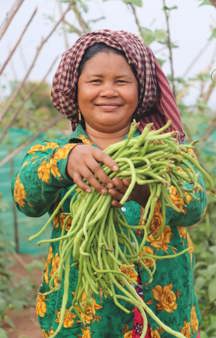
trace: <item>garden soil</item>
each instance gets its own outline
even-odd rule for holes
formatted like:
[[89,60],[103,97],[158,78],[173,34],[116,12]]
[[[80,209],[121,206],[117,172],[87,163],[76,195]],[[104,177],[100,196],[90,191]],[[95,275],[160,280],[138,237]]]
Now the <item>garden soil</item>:
[[[9,317],[13,323],[13,328],[7,324],[5,324],[4,328],[7,332],[9,338],[42,338],[41,332],[38,325],[34,307],[30,307],[20,310],[7,312]],[[15,263],[12,267],[13,277],[16,280],[25,276],[29,277],[29,272],[26,270],[25,265],[31,263],[35,258],[29,255],[17,255],[16,253],[15,257]],[[37,269],[33,269],[31,272],[31,277],[34,281],[35,285],[39,287],[41,279],[41,274],[42,276],[41,270]]]

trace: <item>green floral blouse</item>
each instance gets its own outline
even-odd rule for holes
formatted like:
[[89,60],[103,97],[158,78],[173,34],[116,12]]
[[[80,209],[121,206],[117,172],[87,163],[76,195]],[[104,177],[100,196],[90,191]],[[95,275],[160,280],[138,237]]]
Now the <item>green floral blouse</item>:
[[[193,267],[194,261],[192,252],[193,246],[188,233],[187,227],[199,221],[205,211],[206,203],[206,195],[203,180],[199,172],[200,182],[204,189],[195,193],[196,198],[192,198],[189,194],[186,206],[173,186],[170,190],[170,195],[174,203],[183,211],[179,213],[167,207],[166,225],[163,233],[157,239],[150,235],[147,243],[143,250],[160,256],[176,253],[190,247],[189,252],[169,260],[158,260],[156,264],[156,271],[153,280],[150,284],[146,282],[145,274],[141,267],[137,266],[137,272],[139,272],[144,300],[148,305],[161,320],[173,329],[183,334],[188,338],[196,338],[198,332],[200,317],[197,301],[194,290]],[[77,128],[68,139],[49,140],[33,146],[28,152],[19,171],[13,181],[13,196],[19,210],[29,216],[34,217],[39,217],[47,212],[51,213],[57,204],[73,183],[66,173],[67,156],[76,143],[90,143],[84,130],[79,124]],[[57,337],[108,338],[132,338],[134,327],[133,328],[134,313],[132,305],[130,314],[126,314],[116,307],[111,299],[103,299],[103,295],[96,297],[93,304],[84,306],[84,310],[78,309],[83,322],[78,318],[75,312],[66,310],[63,327]],[[63,290],[63,280],[60,290],[44,296],[43,293],[49,291],[48,282],[58,268],[59,260],[59,242],[54,242],[49,247],[47,259],[45,264],[43,276],[37,299],[36,309],[43,336],[49,338],[58,326]],[[135,201],[130,201],[124,204],[122,209],[129,224],[134,225],[138,224],[143,210]],[[61,233],[61,228],[65,218],[65,212],[69,212],[69,200],[67,200],[53,221],[52,238],[58,237]],[[164,332],[152,319],[148,318],[151,338],[167,338],[171,337],[168,333]],[[70,290],[67,310],[71,305],[77,282],[78,272],[76,268],[72,267],[70,273]],[[161,215],[159,205],[155,210],[152,226],[156,227],[160,225]],[[146,260],[146,264],[150,265],[151,261]],[[59,283],[54,277],[54,283]],[[140,236],[138,230],[136,235]],[[70,227],[70,222],[66,225]]]

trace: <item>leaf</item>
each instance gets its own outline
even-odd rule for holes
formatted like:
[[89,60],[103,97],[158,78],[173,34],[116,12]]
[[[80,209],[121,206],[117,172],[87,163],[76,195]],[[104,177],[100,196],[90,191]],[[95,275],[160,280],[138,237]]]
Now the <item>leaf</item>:
[[[212,264],[210,264],[207,269],[206,272],[207,277],[210,278],[214,277],[215,275],[216,267],[216,263]],[[215,284],[216,286],[216,283]]]
[[211,280],[211,281],[208,286],[208,291],[209,301],[212,302],[216,300],[216,279],[215,279]]
[[141,0],[124,0],[125,5],[126,4],[130,4],[135,6],[142,7],[143,5],[143,1]]
[[6,299],[0,298],[0,313],[3,313],[5,310],[7,306],[7,304],[5,300]]
[[211,29],[211,34],[209,39],[211,40],[216,38],[216,27],[215,27]]
[[208,0],[199,0],[199,6],[210,5],[211,5],[210,1]]
[[0,329],[0,338],[8,338],[8,336],[5,330],[1,328]]
[[200,336],[201,334],[201,338],[208,338],[207,334],[203,331],[201,331]]

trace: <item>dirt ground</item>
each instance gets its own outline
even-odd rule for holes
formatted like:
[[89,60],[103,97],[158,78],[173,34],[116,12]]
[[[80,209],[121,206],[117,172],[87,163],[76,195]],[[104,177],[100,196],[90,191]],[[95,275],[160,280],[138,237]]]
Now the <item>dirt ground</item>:
[[[22,310],[16,311],[10,311],[8,314],[13,323],[13,328],[6,324],[4,328],[7,332],[9,338],[41,338],[42,336],[38,325],[34,307],[29,307],[31,308],[26,308]],[[18,279],[23,276],[26,276],[29,272],[26,271],[25,267],[24,267],[26,263],[30,263],[33,259],[32,256],[24,255],[15,255],[16,262],[12,269],[14,278]],[[40,286],[41,274],[41,270],[35,269],[31,272],[31,276],[34,280],[36,285]]]

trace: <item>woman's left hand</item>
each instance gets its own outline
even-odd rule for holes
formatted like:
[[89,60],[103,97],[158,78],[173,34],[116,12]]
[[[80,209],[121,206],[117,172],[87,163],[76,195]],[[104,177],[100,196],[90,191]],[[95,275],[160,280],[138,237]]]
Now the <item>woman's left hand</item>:
[[[120,201],[124,195],[130,183],[130,179],[121,179],[117,177],[116,176],[113,180],[112,178],[113,187],[109,189],[108,188],[108,192],[111,196],[113,198],[112,205],[116,207],[121,207]],[[148,198],[149,194],[149,191],[147,186],[141,186],[136,184],[131,194],[128,199],[129,200],[133,200],[140,204],[140,205],[144,207]]]

